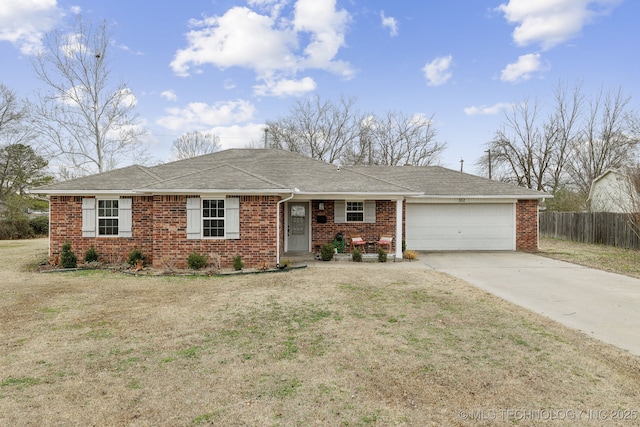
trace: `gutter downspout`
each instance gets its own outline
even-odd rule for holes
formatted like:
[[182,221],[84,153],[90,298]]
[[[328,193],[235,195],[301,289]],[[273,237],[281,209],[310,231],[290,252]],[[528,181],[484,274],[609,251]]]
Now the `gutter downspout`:
[[281,204],[290,200],[294,197],[295,193],[293,191],[290,196],[277,202],[277,239],[276,237],[277,243],[277,249],[276,262],[277,262],[276,266],[279,266],[280,260],[280,247],[279,243],[280,231],[280,206]]

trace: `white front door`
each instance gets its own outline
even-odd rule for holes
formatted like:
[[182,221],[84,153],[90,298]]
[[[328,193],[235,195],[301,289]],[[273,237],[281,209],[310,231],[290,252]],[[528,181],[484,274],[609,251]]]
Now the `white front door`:
[[294,252],[304,251],[309,252],[309,203],[301,203],[288,203],[288,215],[287,238],[288,240],[287,251]]

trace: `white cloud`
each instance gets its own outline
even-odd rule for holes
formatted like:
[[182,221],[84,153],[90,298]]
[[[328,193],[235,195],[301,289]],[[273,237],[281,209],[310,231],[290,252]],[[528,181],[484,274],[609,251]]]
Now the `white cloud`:
[[202,130],[208,127],[217,126],[225,126],[245,122],[251,120],[255,112],[255,108],[253,104],[244,100],[222,102],[211,105],[199,102],[190,103],[184,108],[166,108],[166,115],[157,120],[156,124],[175,131]]
[[77,34],[69,33],[64,36],[64,44],[60,44],[60,50],[69,58],[73,57],[77,54],[82,54],[88,50],[88,46],[85,44],[81,34]]
[[345,43],[345,35],[350,17],[346,9],[336,10],[336,0],[319,1],[315,0],[298,0],[295,5],[294,28],[297,33],[309,33],[311,41],[304,50],[306,57],[302,59],[301,64],[302,68],[314,68],[325,69],[348,78],[352,76],[353,72],[347,62],[333,60],[339,50]]
[[170,101],[175,101],[177,100],[177,96],[173,90],[166,90],[162,92],[161,92],[160,96]]
[[496,115],[506,109],[511,108],[512,104],[500,102],[490,106],[482,105],[484,106],[473,106],[464,108],[464,113],[469,116],[478,115]]
[[305,77],[299,80],[283,79],[276,81],[267,81],[263,84],[254,86],[254,90],[257,95],[264,96],[275,96],[279,97],[292,96],[301,96],[316,89],[316,83],[311,77]]
[[445,84],[452,76],[450,69],[452,62],[452,55],[437,58],[424,66],[423,70],[428,86],[439,86]]
[[63,11],[59,7],[56,0],[3,0],[0,3],[0,41],[9,41],[18,47],[23,54],[30,55],[38,53],[42,47],[41,39],[45,33],[51,30],[63,15]]
[[552,48],[558,44],[577,36],[584,26],[592,22],[594,18],[608,13],[623,0],[509,0],[508,2],[500,5],[497,9],[504,13],[505,19],[510,23],[517,25],[513,33],[513,38],[517,45],[526,46],[533,43],[537,43],[544,49]]
[[249,123],[250,124],[227,126],[218,126],[206,130],[220,136],[220,144],[222,149],[239,148],[246,148],[252,146],[263,148],[264,144],[264,134],[265,124],[261,124]]
[[185,76],[198,71],[205,65],[212,65],[222,69],[230,67],[240,67],[253,70],[260,84],[255,88],[261,90],[270,85],[269,81],[295,81],[296,74],[303,70],[314,69],[326,70],[346,78],[353,77],[354,71],[349,63],[336,59],[338,52],[345,44],[345,35],[350,17],[346,10],[336,8],[336,1],[296,0],[290,15],[284,15],[286,0],[249,0],[248,5],[267,11],[265,15],[247,7],[233,7],[222,15],[191,21],[191,30],[187,35],[187,46],[177,51],[170,65],[176,74]]
[[273,19],[267,16],[261,15],[245,7],[234,7],[226,12],[223,16],[206,18],[199,21],[192,21],[191,25],[194,29],[187,34],[188,47],[177,52],[170,65],[176,74],[187,77],[191,68],[207,64],[211,64],[223,69],[235,66],[253,69],[260,73],[264,73],[285,68],[295,67],[295,59],[291,54],[291,49],[295,44],[296,40],[291,32],[274,29],[275,23]]
[[382,11],[380,15],[381,17],[382,25],[384,28],[388,28],[390,33],[391,37],[394,37],[398,35],[398,24],[396,19],[392,17],[386,17],[384,13],[384,11]]
[[529,54],[521,55],[515,63],[508,64],[505,69],[502,70],[500,79],[507,82],[516,83],[530,79],[535,73],[544,71],[549,67],[544,67],[540,59],[541,55],[538,53],[531,53]]

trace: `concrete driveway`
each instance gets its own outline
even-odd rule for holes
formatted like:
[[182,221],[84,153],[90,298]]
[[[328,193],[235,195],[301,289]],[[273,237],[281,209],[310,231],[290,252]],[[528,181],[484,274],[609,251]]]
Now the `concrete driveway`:
[[640,356],[640,280],[542,257],[537,255],[514,252],[449,252],[445,253],[422,253],[419,260],[433,269],[449,274],[511,302],[536,312],[602,341],[612,344]]

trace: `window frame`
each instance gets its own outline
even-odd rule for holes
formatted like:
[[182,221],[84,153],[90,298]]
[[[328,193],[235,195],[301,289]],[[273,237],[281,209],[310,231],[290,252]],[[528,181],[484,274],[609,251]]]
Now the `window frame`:
[[[345,223],[363,223],[365,220],[365,200],[345,200]],[[357,220],[349,219],[349,214],[357,214],[361,215],[361,219]],[[353,209],[353,204],[359,204],[361,209]],[[349,208],[351,204],[351,210]]]
[[[203,198],[201,200],[201,205],[200,212],[201,216],[200,220],[201,230],[201,237],[204,239],[225,239],[226,235],[226,224],[227,219],[226,210],[226,198]],[[216,227],[204,225],[208,221],[221,221],[221,227],[219,223]],[[205,203],[207,202],[217,202],[215,207],[208,206],[210,207],[205,208]],[[210,215],[214,210],[217,215],[215,216],[205,216],[205,209],[208,210]],[[207,235],[207,232],[211,232],[213,230],[217,230],[217,235]],[[220,203],[222,203],[222,207],[220,207]],[[222,212],[222,216],[218,215]]]
[[[111,238],[115,238],[119,237],[120,228],[119,213],[120,208],[119,205],[119,198],[98,198],[96,201],[96,237]],[[115,221],[115,227],[113,224],[109,225],[101,226],[101,221]],[[115,233],[103,234],[102,231],[103,227],[105,229],[115,230]],[[111,215],[101,215],[101,210],[108,210]],[[100,205],[106,202],[110,202],[111,206],[109,207],[101,207]],[[116,204],[115,209],[113,206],[114,202]],[[115,210],[115,216],[114,213],[114,208]]]

